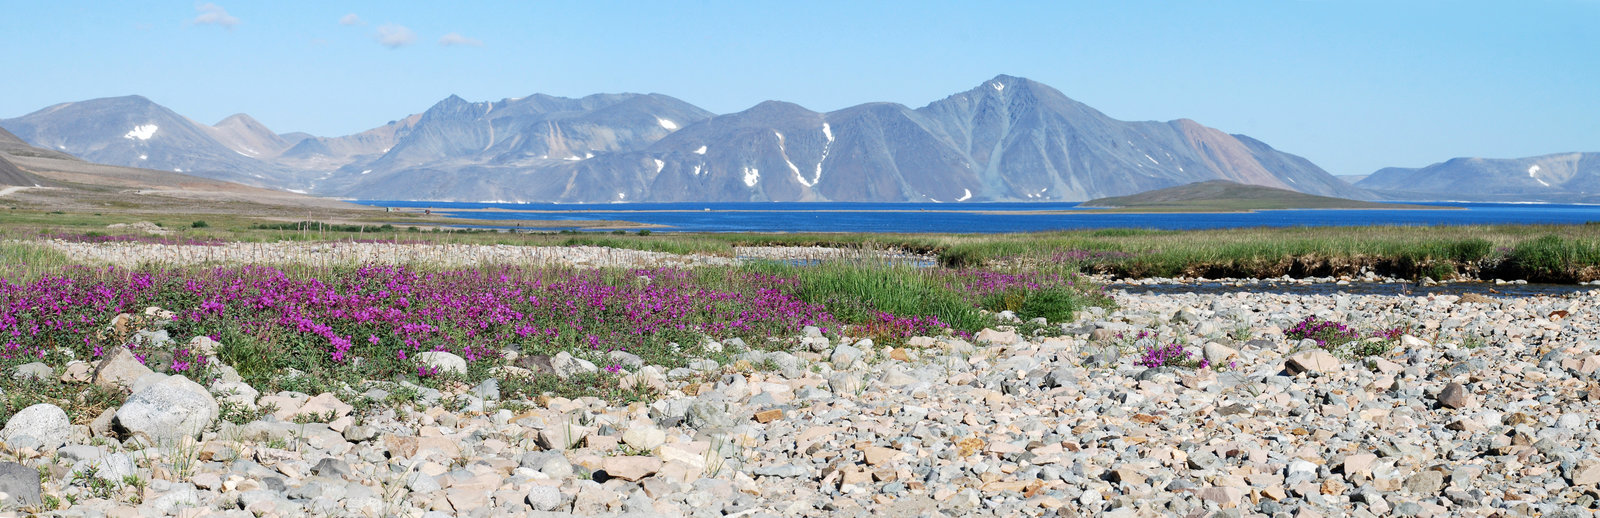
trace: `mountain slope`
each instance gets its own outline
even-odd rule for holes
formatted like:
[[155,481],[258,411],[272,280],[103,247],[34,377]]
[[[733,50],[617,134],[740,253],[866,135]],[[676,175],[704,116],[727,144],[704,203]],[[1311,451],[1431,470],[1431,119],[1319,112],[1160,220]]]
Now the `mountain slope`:
[[1384,168],[1360,181],[1356,185],[1396,199],[1444,199],[1474,201],[1518,201],[1585,202],[1600,201],[1600,153],[1563,153],[1532,157],[1509,159],[1457,158],[1420,168]]
[[[216,138],[217,130],[186,118],[141,96],[126,96],[55,105],[17,118],[0,120],[0,125],[26,141],[38,146],[60,150],[92,162],[173,171],[253,185],[281,187],[295,183],[285,170],[236,151]],[[230,138],[244,138],[248,131],[222,130]]]
[[0,156],[0,187],[15,186],[27,187],[37,185],[40,181],[32,175],[22,170],[7,160],[4,156]]

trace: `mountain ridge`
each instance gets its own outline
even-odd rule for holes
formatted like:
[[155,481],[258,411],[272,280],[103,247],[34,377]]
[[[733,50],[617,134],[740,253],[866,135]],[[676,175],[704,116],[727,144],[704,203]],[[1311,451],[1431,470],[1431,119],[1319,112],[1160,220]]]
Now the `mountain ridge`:
[[1518,158],[1499,159],[1472,157],[1459,157],[1418,168],[1391,167],[1378,170],[1355,184],[1391,199],[1425,199],[1492,202],[1501,201],[1577,202],[1584,203],[1600,202],[1600,152],[1569,152]]
[[915,109],[898,103],[869,102],[824,113],[783,101],[766,101],[739,112],[717,115],[663,94],[595,94],[575,99],[540,94],[473,103],[452,94],[424,111],[365,132],[338,138],[274,133],[245,114],[230,116],[212,126],[196,123],[138,96],[60,104],[0,123],[30,141],[53,145],[95,161],[179,170],[208,177],[335,197],[453,201],[629,202],[636,201],[1076,201],[1145,191],[1216,178],[1341,197],[1366,198],[1372,195],[1336,179],[1308,161],[1242,135],[1232,135],[1187,119],[1127,122],[1114,119],[1047,86],[1021,77],[1001,75]]

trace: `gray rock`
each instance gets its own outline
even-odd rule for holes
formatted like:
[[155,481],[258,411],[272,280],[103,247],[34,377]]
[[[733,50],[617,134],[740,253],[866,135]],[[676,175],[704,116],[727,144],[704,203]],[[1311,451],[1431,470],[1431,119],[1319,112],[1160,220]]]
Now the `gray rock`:
[[555,375],[559,378],[566,379],[579,374],[598,372],[598,367],[591,362],[573,356],[564,351],[557,354],[551,358],[550,363]]
[[564,502],[564,498],[559,489],[555,487],[539,485],[534,485],[529,490],[526,497],[527,502],[534,510],[544,512],[550,512],[555,511],[561,508]]
[[73,472],[86,473],[93,471],[95,479],[121,484],[125,477],[137,474],[137,468],[132,458],[123,453],[114,453],[95,459],[87,459],[78,461],[73,467]]
[[711,401],[699,401],[690,406],[685,416],[685,422],[688,426],[700,429],[725,429],[733,427],[737,424],[726,403]]
[[320,476],[339,478],[347,478],[351,477],[352,473],[350,465],[345,461],[332,458],[324,458],[317,463],[312,469],[313,473]]
[[459,356],[448,352],[438,351],[431,351],[421,353],[417,355],[418,360],[425,365],[436,369],[440,373],[455,372],[461,374],[465,374],[467,370],[466,361]]
[[258,390],[248,384],[241,382],[224,381],[213,382],[210,387],[210,391],[215,395],[220,402],[230,402],[235,405],[251,409],[256,409],[256,402],[260,395]]
[[346,428],[343,434],[344,439],[351,442],[363,442],[371,440],[377,436],[377,430],[371,426],[363,425],[357,425]]
[[34,362],[18,366],[12,376],[15,379],[24,379],[45,380],[51,378],[54,374],[53,369],[44,363]]
[[554,479],[560,480],[572,476],[574,471],[571,463],[560,452],[550,451],[532,452],[523,454],[519,460],[520,466],[538,471]]
[[15,440],[22,435],[30,436],[39,442],[42,450],[54,450],[64,445],[71,435],[72,426],[65,412],[58,407],[48,404],[36,404],[14,414],[0,431],[0,441],[16,447]]
[[1466,407],[1469,401],[1469,395],[1463,385],[1459,383],[1450,383],[1443,388],[1436,397],[1436,399],[1440,406],[1453,409],[1461,409]]
[[22,507],[33,506],[42,504],[41,494],[42,490],[39,470],[15,462],[0,462],[0,491],[12,496],[5,501],[3,509],[12,510]]
[[852,367],[864,354],[862,350],[856,347],[849,345],[840,345],[835,347],[830,356],[830,361],[836,369],[847,369]]
[[438,481],[432,476],[422,473],[414,472],[408,475],[406,485],[408,489],[415,493],[426,494],[441,490],[442,488]]
[[99,447],[86,445],[68,445],[57,450],[57,453],[62,457],[70,461],[99,458],[106,453]]
[[200,495],[193,487],[184,483],[181,487],[168,489],[166,493],[156,497],[145,503],[145,506],[155,510],[164,515],[175,515],[179,510],[195,508],[201,503]]
[[496,400],[500,399],[499,380],[492,378],[488,378],[473,388],[472,393],[481,398],[487,400]]
[[619,350],[608,353],[608,357],[613,361],[627,369],[632,370],[636,370],[646,366],[642,358],[634,354]]
[[116,412],[114,425],[120,433],[153,441],[152,445],[161,445],[165,442],[174,442],[184,436],[197,438],[219,416],[219,405],[205,388],[180,375],[174,375],[135,394]]
[[93,377],[94,384],[109,388],[132,389],[134,382],[140,378],[155,373],[136,358],[130,350],[124,347],[114,347],[112,351],[97,365]]
[[1412,476],[1405,481],[1403,485],[1404,489],[1417,495],[1428,496],[1433,496],[1438,495],[1444,484],[1444,475],[1438,471],[1430,470],[1424,470]]

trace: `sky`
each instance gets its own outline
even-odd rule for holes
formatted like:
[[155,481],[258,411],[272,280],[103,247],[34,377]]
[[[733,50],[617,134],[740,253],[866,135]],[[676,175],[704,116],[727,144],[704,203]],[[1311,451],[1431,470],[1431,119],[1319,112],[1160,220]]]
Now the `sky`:
[[210,125],[234,113],[246,112],[275,131],[334,136],[359,132],[424,110],[452,93],[476,102],[540,93],[572,97],[604,92],[663,93],[718,113],[736,112],[773,98],[823,112],[881,100],[919,107],[1006,73],[1044,83],[1119,120],[1190,119],[1306,157],[1334,174],[1365,174],[1386,166],[1418,167],[1460,156],[1504,158],[1600,149],[1600,0],[1450,1],[1437,0],[1093,1],[985,2],[907,1],[771,1],[241,2],[65,2],[9,2],[0,29],[0,69],[10,72],[0,88],[0,118],[16,117],[61,102],[137,94]]

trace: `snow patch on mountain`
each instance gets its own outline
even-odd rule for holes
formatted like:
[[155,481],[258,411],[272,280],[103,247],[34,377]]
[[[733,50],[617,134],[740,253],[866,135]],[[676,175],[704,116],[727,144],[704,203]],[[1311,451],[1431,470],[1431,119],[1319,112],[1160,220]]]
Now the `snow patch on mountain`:
[[148,140],[158,131],[159,127],[154,124],[147,124],[136,126],[122,137],[130,140]]

